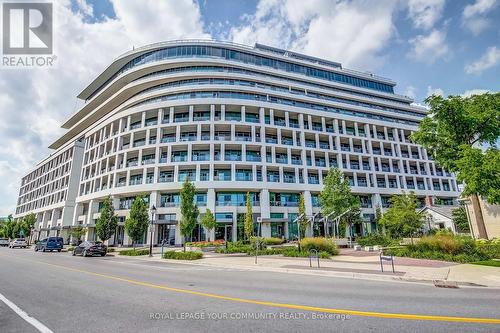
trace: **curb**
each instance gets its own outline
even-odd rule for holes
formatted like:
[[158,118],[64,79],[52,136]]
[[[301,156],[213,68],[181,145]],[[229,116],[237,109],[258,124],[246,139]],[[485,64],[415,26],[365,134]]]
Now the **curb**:
[[356,279],[387,282],[406,283],[415,283],[429,285],[446,288],[460,288],[458,287],[500,289],[497,287],[491,287],[471,282],[461,282],[446,280],[421,279],[413,277],[396,276],[376,274],[358,273],[357,272],[323,271],[312,268],[312,270],[275,267],[253,266],[233,266],[204,263],[193,261],[186,261],[167,259],[154,258],[152,259],[147,258],[120,256],[120,258],[159,262],[176,264],[193,265],[199,266],[252,271],[259,271],[279,273],[286,273],[315,276]]

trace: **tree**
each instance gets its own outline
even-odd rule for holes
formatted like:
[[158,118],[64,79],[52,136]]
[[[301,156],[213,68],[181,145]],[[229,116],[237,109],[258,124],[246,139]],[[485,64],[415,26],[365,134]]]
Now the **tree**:
[[375,208],[375,220],[377,231],[378,233],[385,234],[385,229],[381,224],[381,220],[383,215],[382,212],[381,208],[379,204],[377,204]]
[[[194,202],[194,198],[196,191],[194,184],[187,178],[183,184],[180,193],[180,209],[181,213],[180,230],[185,239],[189,238],[191,240],[193,231],[196,226],[197,220],[199,213],[198,209]],[[184,241],[184,252],[185,250],[185,243]]]
[[464,205],[460,205],[459,207],[453,210],[452,211],[452,220],[458,232],[466,233],[470,232],[470,230],[466,211]]
[[424,215],[420,212],[417,211],[418,200],[413,192],[407,194],[403,192],[403,194],[392,196],[390,200],[391,205],[381,219],[382,226],[385,226],[391,237],[409,236],[413,242],[413,237],[415,233],[421,229],[424,221]]
[[78,243],[80,242],[82,237],[86,234],[87,230],[86,228],[85,228],[81,225],[77,225],[72,228],[70,232],[70,235],[77,240],[77,244]]
[[[341,170],[337,168],[333,168],[328,171],[323,183],[323,189],[319,196],[322,214],[324,217],[332,213],[331,217],[334,218],[342,214],[350,209],[353,210],[360,207],[359,198],[351,193],[349,181],[343,174]],[[346,217],[344,217],[342,221],[347,222]]]
[[[300,217],[298,221],[298,227],[300,234],[300,238],[304,238],[306,233],[309,222],[309,221],[305,213],[305,204],[304,197],[302,193],[301,192],[299,196],[298,207],[298,216]],[[300,243],[299,246],[300,248]]]
[[217,223],[213,214],[210,209],[207,209],[205,213],[202,218],[201,222],[202,226],[206,228],[209,233],[216,228]]
[[246,205],[245,222],[244,226],[245,234],[246,239],[249,240],[253,235],[254,228],[253,227],[252,205],[250,194],[251,193],[247,192],[246,197]]
[[[439,165],[457,174],[457,179],[465,184],[463,195],[470,197],[473,208],[477,213],[476,218],[480,236],[484,236],[486,232],[479,203],[479,196],[483,197],[491,204],[500,204],[500,153],[495,144],[500,134],[500,93],[488,93],[469,97],[453,96],[446,98],[434,95],[427,98],[426,102],[431,108],[427,117],[420,123],[419,130],[412,135],[412,139],[426,148]],[[482,150],[486,146],[490,147]]]
[[24,217],[19,221],[17,222],[20,224],[19,228],[23,231],[23,235],[28,238],[28,243],[30,238],[32,229],[33,229],[36,222],[36,216],[34,213],[30,213]]
[[145,200],[144,196],[140,195],[135,197],[131,207],[129,216],[125,222],[125,230],[132,241],[134,249],[137,241],[142,239],[147,230],[149,223],[148,206]]
[[100,215],[96,222],[95,226],[97,235],[103,242],[111,238],[111,236],[115,233],[118,223],[118,219],[114,212],[114,209],[111,197],[107,196],[102,203],[102,207],[100,211]]

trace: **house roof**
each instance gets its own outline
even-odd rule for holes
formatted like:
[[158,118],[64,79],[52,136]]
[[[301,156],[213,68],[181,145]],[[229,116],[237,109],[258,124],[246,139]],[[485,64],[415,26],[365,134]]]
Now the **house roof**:
[[447,218],[452,219],[452,211],[455,209],[459,208],[459,206],[448,206],[450,205],[444,206],[436,206],[432,205],[434,206],[425,206],[421,211],[427,210],[431,210]]

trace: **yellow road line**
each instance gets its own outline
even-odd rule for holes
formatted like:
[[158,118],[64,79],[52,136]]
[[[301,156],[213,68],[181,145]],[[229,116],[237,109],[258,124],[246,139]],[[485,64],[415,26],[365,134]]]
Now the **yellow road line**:
[[465,323],[500,324],[500,319],[490,318],[464,317],[424,315],[412,314],[389,313],[328,308],[282,303],[278,303],[267,301],[261,301],[236,297],[232,297],[221,295],[171,287],[131,279],[74,268],[42,261],[35,261],[23,258],[22,260],[51,266],[66,270],[123,282],[135,285],[164,290],[167,291],[187,294],[242,303],[261,305],[271,307],[318,312],[357,316],[370,317],[393,319],[432,321],[460,322]]

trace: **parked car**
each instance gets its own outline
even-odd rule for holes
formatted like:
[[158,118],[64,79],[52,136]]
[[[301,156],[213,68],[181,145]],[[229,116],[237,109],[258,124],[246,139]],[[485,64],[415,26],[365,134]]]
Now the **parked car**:
[[63,246],[63,238],[59,237],[49,237],[39,241],[37,241],[34,248],[35,252],[41,250],[42,252],[58,250],[56,251],[61,252]]
[[9,239],[5,238],[0,238],[0,246],[5,247],[5,246],[9,246]]
[[22,248],[27,248],[27,243],[25,239],[23,238],[16,238],[10,242],[9,247],[10,248],[17,248],[15,247]]
[[77,255],[81,255],[85,257],[87,256],[91,256],[96,255],[105,256],[107,252],[107,246],[100,242],[88,241],[84,241],[79,245],[74,248],[73,252],[73,256]]

